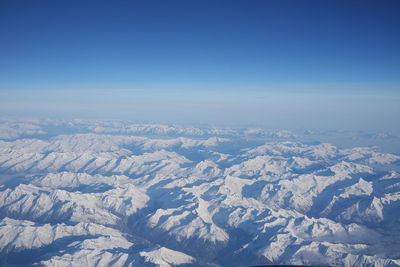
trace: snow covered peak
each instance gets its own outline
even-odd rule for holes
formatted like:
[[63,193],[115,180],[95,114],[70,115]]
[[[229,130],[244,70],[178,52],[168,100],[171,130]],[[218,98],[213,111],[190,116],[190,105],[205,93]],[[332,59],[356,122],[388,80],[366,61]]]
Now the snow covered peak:
[[[400,265],[400,229],[399,225],[400,193],[399,155],[380,152],[377,147],[361,147],[345,148],[325,142],[301,142],[298,132],[255,129],[239,129],[188,127],[161,125],[145,125],[116,122],[94,122],[77,120],[66,123],[32,122],[24,126],[8,125],[0,144],[0,264],[6,265],[91,266],[236,266],[280,264],[323,265],[368,265],[391,266]],[[11,139],[9,127],[19,129]],[[58,127],[65,127],[70,130],[64,133]],[[51,132],[51,127],[56,127],[58,132]]]

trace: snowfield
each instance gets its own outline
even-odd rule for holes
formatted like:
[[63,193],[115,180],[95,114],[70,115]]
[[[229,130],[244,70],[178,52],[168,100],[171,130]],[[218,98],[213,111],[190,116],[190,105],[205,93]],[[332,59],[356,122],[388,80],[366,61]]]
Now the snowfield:
[[[187,127],[76,120],[69,122],[43,121],[9,122],[0,123],[0,265],[97,266],[244,266],[268,264],[329,265],[362,266],[400,266],[400,156],[395,153],[384,153],[377,146],[343,147],[324,142],[311,142],[303,138],[306,134],[287,131],[268,131],[258,128],[243,129]],[[370,138],[390,136],[379,134]]]

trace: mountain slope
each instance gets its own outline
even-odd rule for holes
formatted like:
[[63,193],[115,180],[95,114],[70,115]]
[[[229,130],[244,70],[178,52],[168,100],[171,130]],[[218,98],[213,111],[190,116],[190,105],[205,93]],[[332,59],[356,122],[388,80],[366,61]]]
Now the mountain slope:
[[160,138],[139,136],[100,134],[98,129],[93,133],[75,133],[39,139],[0,140],[0,167],[1,173],[0,198],[0,249],[2,264],[26,264],[63,265],[71,261],[75,267],[81,264],[94,266],[125,265],[173,266],[177,265],[212,266],[252,265],[259,264],[370,265],[388,266],[400,265],[400,194],[399,155],[379,152],[376,147],[347,148],[343,149],[327,143],[304,143],[297,141],[281,141],[260,143],[260,139],[248,140],[230,130],[230,138],[213,137],[197,138],[182,137]]

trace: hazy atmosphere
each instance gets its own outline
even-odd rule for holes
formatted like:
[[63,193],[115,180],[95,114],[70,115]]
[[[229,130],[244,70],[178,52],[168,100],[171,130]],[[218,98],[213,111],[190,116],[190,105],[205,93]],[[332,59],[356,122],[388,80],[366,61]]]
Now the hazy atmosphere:
[[400,111],[400,35],[399,4],[395,1],[253,1],[147,1],[120,2],[41,1],[40,4],[27,1],[2,1],[0,10],[1,52],[0,73],[0,110],[4,116],[82,118],[116,118],[174,123],[202,123],[240,125],[254,125],[277,128],[309,128],[356,129],[399,132],[398,115]]

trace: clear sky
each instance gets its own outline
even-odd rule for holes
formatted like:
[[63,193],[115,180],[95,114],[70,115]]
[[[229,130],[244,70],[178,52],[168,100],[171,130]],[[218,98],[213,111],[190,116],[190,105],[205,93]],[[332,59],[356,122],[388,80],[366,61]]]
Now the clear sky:
[[224,1],[220,0],[208,1],[36,1],[1,0],[0,5],[0,112],[6,116],[73,117],[114,118],[182,123],[251,124],[276,128],[353,128],[394,131],[400,131],[400,1],[394,1]]

